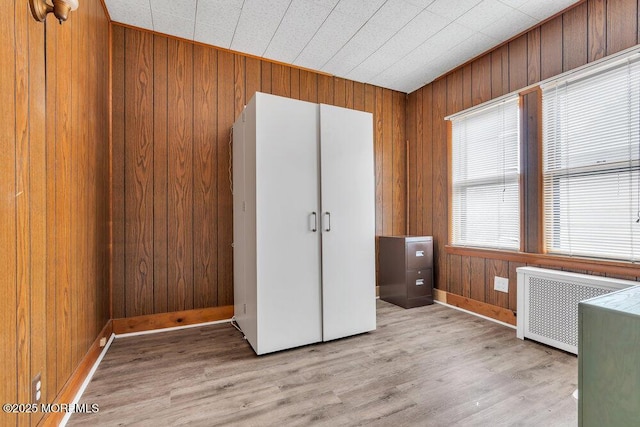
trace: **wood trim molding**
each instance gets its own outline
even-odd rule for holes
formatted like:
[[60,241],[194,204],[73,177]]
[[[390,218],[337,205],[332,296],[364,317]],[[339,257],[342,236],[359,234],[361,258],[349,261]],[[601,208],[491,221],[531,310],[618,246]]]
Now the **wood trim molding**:
[[171,312],[123,318],[113,319],[113,331],[116,335],[120,334],[153,330],[217,321],[232,319],[234,312],[234,307],[231,305],[226,306],[198,309]]
[[[464,309],[514,326],[516,325],[516,314],[511,310],[482,302],[458,295],[442,291],[439,290],[436,300],[443,302],[449,305]],[[441,298],[444,297],[444,302]]]
[[638,277],[640,274],[640,265],[628,262],[611,261],[555,255],[504,251],[479,248],[460,247],[448,245],[444,248],[448,254],[485,258],[515,262],[579,270],[584,270],[608,274],[613,274]]
[[[102,338],[109,339],[113,332],[113,323],[109,319],[102,330],[98,335],[85,355],[52,403],[57,404],[61,403],[70,404],[73,400],[102,352],[103,347],[99,346]],[[44,416],[38,425],[43,427],[58,426],[66,414],[63,412],[51,412]]]

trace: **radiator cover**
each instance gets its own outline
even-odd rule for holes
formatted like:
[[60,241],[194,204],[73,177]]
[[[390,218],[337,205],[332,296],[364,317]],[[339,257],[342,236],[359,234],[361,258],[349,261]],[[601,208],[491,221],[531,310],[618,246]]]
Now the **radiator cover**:
[[614,291],[636,285],[638,282],[568,272],[530,267],[519,267],[517,271],[517,337],[521,339],[528,338],[576,354],[578,350],[578,303],[583,300],[599,296]]

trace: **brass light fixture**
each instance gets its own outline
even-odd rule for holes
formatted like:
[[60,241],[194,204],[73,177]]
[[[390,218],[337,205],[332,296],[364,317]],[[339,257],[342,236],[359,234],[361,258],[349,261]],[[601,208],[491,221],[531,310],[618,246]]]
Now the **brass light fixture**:
[[35,19],[40,22],[44,21],[49,13],[53,12],[60,23],[67,20],[69,12],[78,9],[78,0],[29,0],[29,2],[32,14]]

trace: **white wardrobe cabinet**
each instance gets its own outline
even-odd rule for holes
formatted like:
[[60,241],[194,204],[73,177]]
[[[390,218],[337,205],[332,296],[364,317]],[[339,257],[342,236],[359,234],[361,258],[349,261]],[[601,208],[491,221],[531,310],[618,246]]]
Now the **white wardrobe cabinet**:
[[327,105],[320,105],[256,92],[234,125],[233,132],[234,290],[235,319],[257,355],[322,341],[326,341],[373,330],[376,326],[375,301],[375,232],[373,127],[371,114]]

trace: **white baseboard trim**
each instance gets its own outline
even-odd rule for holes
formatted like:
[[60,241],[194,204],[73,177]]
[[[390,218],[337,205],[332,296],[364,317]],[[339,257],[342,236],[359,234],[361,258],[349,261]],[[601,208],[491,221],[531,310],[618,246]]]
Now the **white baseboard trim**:
[[224,319],[220,320],[200,323],[196,323],[187,325],[155,329],[136,332],[117,334],[115,336],[116,339],[128,337],[159,333],[178,330],[191,328],[211,325],[225,323],[230,323],[233,319]]
[[[112,333],[108,341],[91,369],[71,403],[72,408],[77,405],[85,390],[88,385],[89,384],[99,365],[103,359],[112,343],[115,338],[115,334]],[[67,412],[60,423],[58,427],[65,427],[67,423],[73,412]]]

